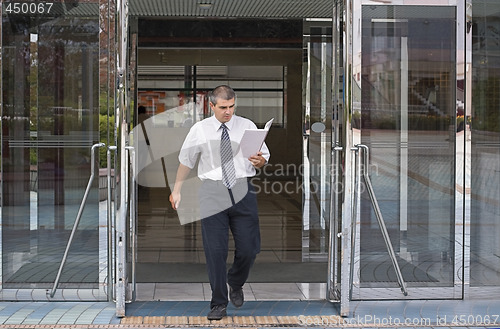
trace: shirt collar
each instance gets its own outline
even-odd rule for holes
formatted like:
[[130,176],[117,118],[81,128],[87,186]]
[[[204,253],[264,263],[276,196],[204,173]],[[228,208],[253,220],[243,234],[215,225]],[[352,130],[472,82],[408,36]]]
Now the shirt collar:
[[[213,123],[216,131],[218,131],[221,127],[222,123],[216,119],[215,115],[212,116],[213,120]],[[234,119],[235,115],[233,113],[233,115],[230,120],[231,121],[226,122],[225,124],[229,131],[231,131],[233,127],[235,119],[234,121]]]

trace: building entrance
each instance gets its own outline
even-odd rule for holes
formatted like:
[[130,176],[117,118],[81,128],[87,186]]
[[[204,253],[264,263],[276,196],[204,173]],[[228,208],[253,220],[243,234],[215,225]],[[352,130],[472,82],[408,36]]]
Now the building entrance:
[[[138,25],[154,26],[144,36],[138,28],[137,47],[137,106],[143,113],[136,112],[135,132],[139,129],[140,140],[136,152],[145,155],[136,156],[140,170],[137,177],[137,294],[142,297],[141,289],[152,286],[145,283],[208,283],[199,217],[182,209],[178,212],[172,211],[168,199],[178,165],[177,156],[184,137],[193,124],[211,115],[206,95],[215,85],[224,84],[232,85],[237,94],[236,114],[250,119],[262,128],[269,119],[275,118],[266,142],[272,152],[272,159],[266,168],[261,169],[252,182],[258,192],[262,245],[248,283],[324,283],[326,272],[325,226],[316,228],[316,232],[323,240],[305,237],[313,243],[303,248],[304,227],[302,212],[303,178],[301,174],[303,153],[302,72],[302,21],[292,20],[281,24],[284,31],[275,36],[274,42],[259,35],[243,49],[222,48],[245,41],[237,35],[214,47],[210,42],[191,48],[195,35],[172,36],[169,43],[159,47],[163,42],[162,34],[154,35],[154,27],[168,25],[175,32],[185,25],[197,31],[202,26],[210,30],[222,30],[223,22],[188,21],[172,22],[155,22],[139,20]],[[193,190],[182,197],[195,208],[198,197],[198,190]],[[232,34],[242,34],[255,21],[247,24],[240,23]],[[271,21],[261,22],[267,28],[279,23]],[[231,262],[233,245],[227,262]],[[150,157],[145,163],[141,163],[143,157]]]
[[[125,316],[125,304],[141,295],[137,284],[206,282],[198,216],[187,206],[182,215],[169,209],[168,197],[177,163],[177,153],[190,126],[209,115],[205,93],[221,83],[232,85],[238,94],[237,113],[250,118],[259,126],[275,118],[267,142],[272,154],[270,164],[255,177],[264,246],[249,282],[325,282],[327,299],[341,303],[341,314],[346,315],[351,300],[484,298],[486,294],[498,294],[499,281],[498,206],[499,145],[498,84],[498,4],[486,1],[425,0],[378,1],[361,0],[298,2],[286,9],[277,1],[245,2],[246,7],[200,4],[186,13],[181,5],[166,8],[139,1],[103,1],[55,3],[52,11],[21,13],[23,2],[2,1],[1,42],[1,216],[1,300],[116,300],[118,316]],[[185,196],[186,205],[196,204],[196,189]]]

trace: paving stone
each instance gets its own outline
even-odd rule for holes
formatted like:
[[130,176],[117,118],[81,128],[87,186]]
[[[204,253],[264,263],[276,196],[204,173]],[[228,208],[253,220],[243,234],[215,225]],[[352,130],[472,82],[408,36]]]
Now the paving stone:
[[165,324],[168,325],[175,326],[185,324],[189,323],[188,322],[188,317],[186,316],[169,316],[165,317]]
[[278,319],[279,324],[284,325],[294,325],[299,324],[299,320],[297,316],[277,316],[277,321]]
[[236,316],[232,317],[232,322],[236,325],[245,325],[243,326],[255,325],[256,323],[254,317],[248,316]]
[[146,324],[164,324],[166,323],[165,318],[164,316],[147,316],[143,318],[143,323]]
[[122,318],[120,323],[123,324],[142,324],[143,322],[143,317],[141,316],[132,316],[130,317],[126,317]]
[[274,316],[255,316],[255,320],[257,324],[262,325],[267,325],[278,324],[278,319]]

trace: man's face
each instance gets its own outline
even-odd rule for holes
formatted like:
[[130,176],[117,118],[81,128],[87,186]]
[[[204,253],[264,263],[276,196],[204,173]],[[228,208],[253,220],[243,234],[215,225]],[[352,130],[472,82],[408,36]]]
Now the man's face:
[[230,120],[234,113],[235,107],[235,98],[228,100],[217,99],[217,104],[210,103],[210,106],[217,120],[222,123],[227,123],[225,122],[231,121]]

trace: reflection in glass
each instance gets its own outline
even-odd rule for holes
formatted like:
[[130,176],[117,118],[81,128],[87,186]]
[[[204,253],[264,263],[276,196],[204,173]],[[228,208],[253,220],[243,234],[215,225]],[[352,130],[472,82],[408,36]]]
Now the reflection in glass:
[[[455,98],[456,74],[455,7],[376,6],[362,6],[362,68],[360,72],[354,72],[356,84],[361,85],[361,108],[354,112],[352,125],[361,130],[361,142],[370,148],[369,172],[375,193],[391,239],[403,277],[409,287],[415,286],[422,287],[452,286],[454,269],[455,187],[455,131],[456,103]],[[360,273],[361,287],[398,287],[394,271],[367,192],[362,186],[360,206]]]
[[[274,117],[273,127],[266,140],[272,154],[271,163],[252,180],[257,192],[262,239],[261,252],[253,269],[256,273],[262,270],[269,282],[282,280],[282,266],[302,267],[301,213],[300,166],[294,162],[301,162],[301,131],[297,130],[301,115],[300,108],[301,87],[300,82],[301,49],[293,50],[290,57],[277,50],[266,51],[266,66],[260,61],[253,50],[238,49],[238,55],[226,65],[214,65],[212,58],[226,56],[232,50],[222,49],[209,53],[203,51],[202,60],[206,65],[180,65],[168,62],[174,51],[165,50],[165,61],[158,66],[152,66],[147,49],[139,48],[138,87],[138,104],[146,107],[148,120],[144,121],[144,128],[137,125],[133,128],[137,154],[148,154],[137,158],[138,178],[138,281],[143,280],[146,276],[140,268],[155,266],[156,270],[148,274],[147,278],[155,277],[156,282],[165,282],[170,279],[163,269],[167,269],[177,280],[207,282],[206,268],[199,221],[197,213],[199,198],[197,170],[192,170],[188,179],[190,186],[183,185],[182,201],[184,208],[181,215],[172,209],[168,201],[170,186],[178,168],[178,153],[192,124],[193,112],[196,122],[211,115],[207,97],[208,91],[221,84],[230,84],[236,91],[236,113],[252,120],[261,128],[269,119]],[[193,49],[183,52],[183,62],[190,63]],[[289,274],[304,277],[304,273],[287,268]],[[230,252],[228,262],[233,258],[234,246],[230,238]],[[268,271],[275,263],[279,270]],[[196,95],[196,108],[194,101],[193,95]],[[165,70],[170,74],[161,74]]]
[[[232,86],[237,93],[236,110],[238,115],[251,119],[257,126],[262,127],[269,119],[274,118],[273,126],[284,127],[286,69],[282,66],[176,66],[166,65],[160,68],[149,68],[145,65],[139,68],[139,81],[138,104],[146,107],[147,114],[153,117],[156,124],[172,128],[187,127],[211,115],[207,94],[211,90],[217,85],[226,84]],[[165,71],[169,73],[167,77],[160,73]]]
[[333,103],[332,92],[332,58],[333,54],[332,37],[332,21],[306,21],[304,27],[304,52],[307,56],[307,62],[303,62],[303,138],[304,142],[303,175],[302,183],[303,189],[303,259],[309,261],[326,261],[327,252],[330,210],[331,174],[332,116]]
[[470,217],[471,227],[471,286],[500,286],[500,238],[500,176],[500,95],[499,91],[500,81],[500,46],[497,28],[500,23],[500,3],[490,1],[481,0],[473,2],[472,12],[474,25],[472,26],[473,46],[472,118],[471,123],[471,155],[471,213]]
[[[98,139],[99,122],[98,109],[98,20],[93,19],[61,17],[53,19],[32,19],[24,17],[8,17],[4,22],[2,31],[3,83],[2,157],[3,201],[2,213],[3,265],[3,288],[47,288],[53,284],[90,175],[90,148]],[[99,207],[97,184],[91,191],[64,270],[62,274],[60,287],[98,287],[98,233]],[[97,3],[93,9],[97,12]]]

